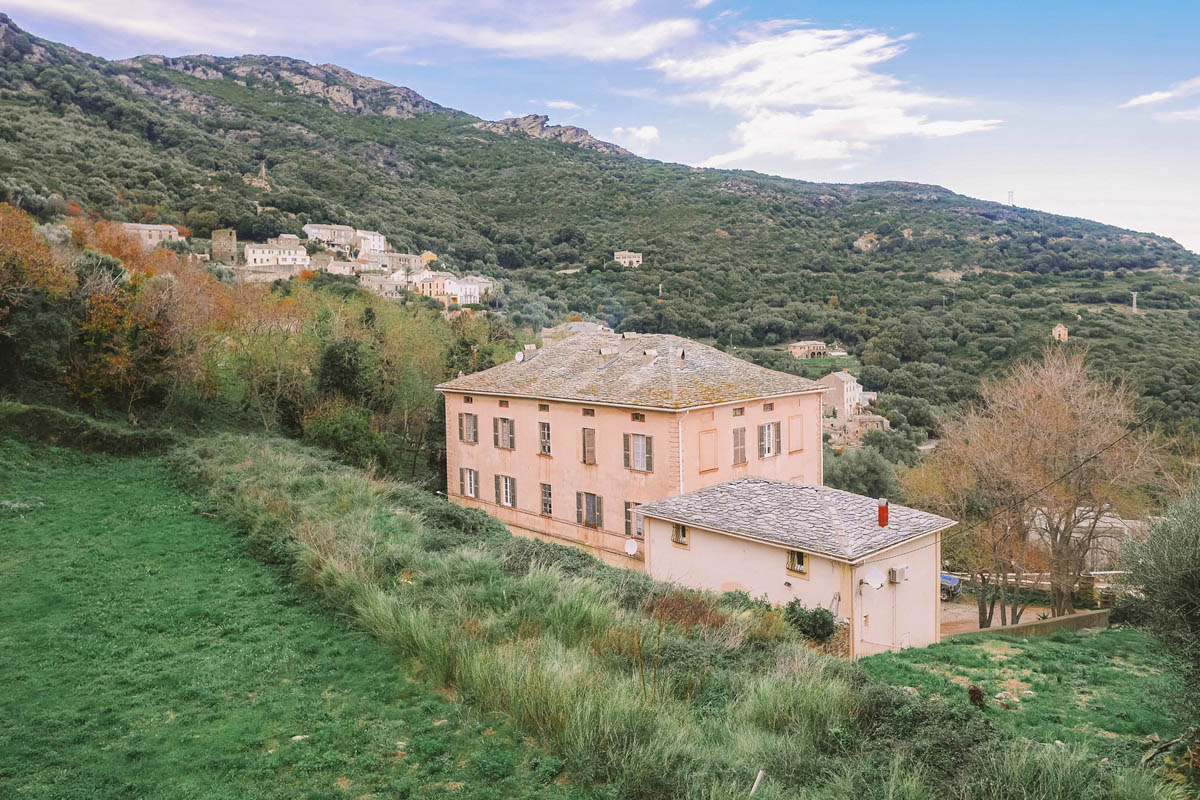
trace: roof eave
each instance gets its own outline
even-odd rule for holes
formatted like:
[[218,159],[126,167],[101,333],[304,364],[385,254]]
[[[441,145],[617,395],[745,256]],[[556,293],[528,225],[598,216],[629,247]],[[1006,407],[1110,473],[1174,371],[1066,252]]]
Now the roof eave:
[[654,411],[680,412],[704,409],[759,400],[767,400],[805,394],[822,394],[828,390],[826,386],[817,386],[777,393],[756,395],[702,404],[681,406],[665,406],[645,405],[596,399],[575,398],[538,394],[527,394],[455,387],[443,383],[433,388],[440,393],[453,393],[550,401]]

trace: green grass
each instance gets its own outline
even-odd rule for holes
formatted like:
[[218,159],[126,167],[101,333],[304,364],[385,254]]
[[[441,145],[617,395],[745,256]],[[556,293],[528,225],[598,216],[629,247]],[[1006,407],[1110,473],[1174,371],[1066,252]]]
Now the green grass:
[[[1027,639],[1002,636],[982,636],[953,640],[931,647],[877,655],[860,662],[871,676],[898,686],[913,687],[922,694],[940,696],[964,706],[968,703],[967,686],[978,685],[988,698],[987,717],[1011,732],[1042,743],[1065,742],[1115,762],[1134,766],[1150,746],[1146,737],[1156,734],[1165,740],[1178,735],[1187,724],[1180,716],[1185,687],[1181,669],[1148,633],[1131,627],[1088,634],[1067,632]],[[1004,691],[1013,695],[1005,709],[994,695]]]
[[555,798],[591,796],[582,790],[555,782],[564,761],[526,745],[509,724],[471,713],[418,680],[380,643],[345,626],[245,553],[245,545],[228,524],[198,515],[157,460],[76,453],[0,440],[0,739],[0,798],[356,798],[360,797]]

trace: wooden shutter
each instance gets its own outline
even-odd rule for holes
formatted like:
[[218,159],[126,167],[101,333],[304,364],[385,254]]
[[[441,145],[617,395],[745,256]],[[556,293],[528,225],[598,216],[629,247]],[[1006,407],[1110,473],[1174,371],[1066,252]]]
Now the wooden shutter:
[[597,528],[603,528],[603,512],[602,499],[599,495],[595,495],[595,523]]
[[497,449],[501,446],[500,439],[500,418],[496,417],[493,417],[493,431],[494,445]]
[[645,448],[646,460],[645,467],[647,472],[653,472],[653,455],[652,436],[645,436]]
[[804,423],[804,417],[800,415],[796,415],[789,418],[789,452],[796,452],[802,450],[804,446],[804,437],[803,433]]
[[497,505],[501,504],[502,500],[501,487],[501,476],[497,474],[494,477],[495,489],[496,501]]
[[764,425],[757,426],[758,438],[758,458],[762,459],[766,457],[766,426]]
[[583,492],[577,492],[576,497],[577,523],[582,525],[584,521],[583,514]]
[[511,507],[515,509],[517,506],[517,486],[515,477],[509,477]]
[[460,479],[459,484],[459,495],[466,495],[465,486],[465,468],[459,468],[459,475]]
[[510,449],[515,449],[515,419],[509,419],[507,425],[507,447]]
[[626,433],[623,436],[624,468],[631,468],[631,449],[630,434]]
[[781,441],[782,424],[778,422],[772,424],[774,436],[774,444],[773,455],[779,455],[782,453]]
[[595,443],[595,429],[587,428],[583,428],[583,463],[588,464],[596,464]]
[[461,442],[465,440],[464,430],[465,424],[464,418],[466,416],[462,413],[458,413],[458,437]]
[[717,469],[717,447],[716,443],[717,431],[713,429],[701,431],[699,435],[699,469],[701,473],[706,471]]

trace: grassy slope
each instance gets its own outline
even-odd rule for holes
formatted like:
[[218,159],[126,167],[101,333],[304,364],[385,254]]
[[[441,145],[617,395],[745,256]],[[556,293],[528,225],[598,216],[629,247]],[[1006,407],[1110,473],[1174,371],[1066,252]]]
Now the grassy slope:
[[356,797],[364,795],[475,798],[581,796],[551,780],[563,762],[525,750],[510,729],[496,721],[462,714],[461,707],[412,680],[385,648],[363,635],[350,633],[249,557],[228,525],[199,517],[155,460],[76,454],[0,441],[0,681],[0,795],[34,798],[184,797],[229,798]]
[[[989,698],[988,716],[1012,732],[1047,744],[1058,740],[1083,747],[1098,756],[1134,766],[1149,746],[1145,737],[1157,733],[1164,741],[1181,733],[1178,699],[1185,689],[1180,675],[1170,658],[1148,634],[1136,629],[1115,629],[1096,634],[1061,633],[1050,637],[1026,639],[999,636],[952,640],[936,646],[874,656],[861,662],[871,676],[895,685],[914,687],[923,694],[937,694],[962,704],[968,703],[966,686],[978,685]],[[1004,701],[1012,708],[1004,709],[993,697],[1004,690],[1016,697]]]

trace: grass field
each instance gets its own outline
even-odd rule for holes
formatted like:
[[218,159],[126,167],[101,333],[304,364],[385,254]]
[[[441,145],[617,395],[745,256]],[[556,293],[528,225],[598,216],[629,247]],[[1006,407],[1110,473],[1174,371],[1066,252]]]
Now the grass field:
[[363,797],[560,798],[585,796],[559,775],[563,761],[531,749],[499,720],[464,715],[461,706],[414,680],[376,640],[353,632],[248,556],[229,525],[198,516],[156,460],[79,454],[0,441],[0,753],[0,798],[359,798]]
[[[964,705],[968,703],[967,687],[977,684],[987,697],[987,716],[1014,733],[1048,744],[1059,740],[1132,767],[1151,746],[1146,737],[1156,734],[1165,740],[1178,735],[1184,725],[1179,716],[1184,687],[1180,671],[1155,640],[1141,630],[1126,628],[1088,634],[1065,632],[1046,637],[1024,639],[1001,636],[982,636],[953,640],[931,647],[877,655],[861,661],[869,674],[894,685],[912,687],[923,694],[941,696]],[[994,697],[1003,691],[1009,694],[999,701]]]

